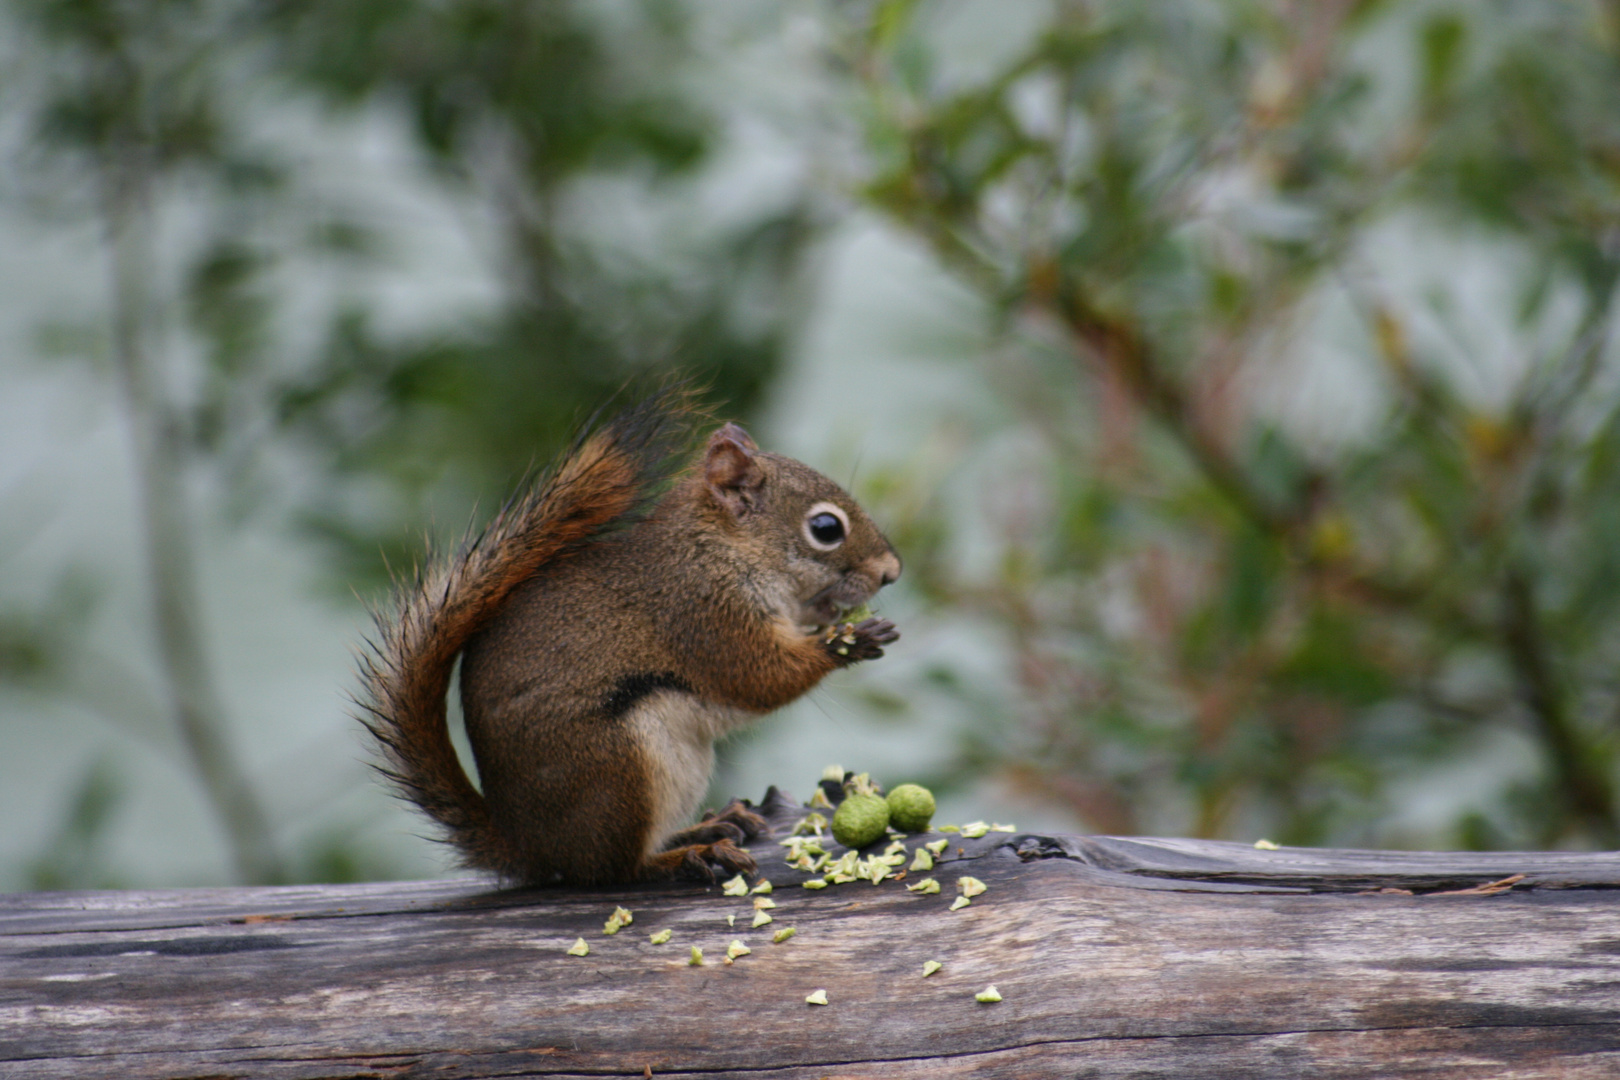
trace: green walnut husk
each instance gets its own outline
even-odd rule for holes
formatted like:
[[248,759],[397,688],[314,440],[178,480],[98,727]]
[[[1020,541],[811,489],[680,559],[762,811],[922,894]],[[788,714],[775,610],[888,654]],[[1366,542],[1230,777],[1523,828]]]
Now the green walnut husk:
[[851,794],[844,799],[835,812],[832,823],[833,836],[838,842],[852,849],[861,848],[878,840],[884,836],[889,823],[889,804],[883,797],[873,794]]
[[931,792],[917,784],[908,783],[897,786],[887,796],[890,823],[895,829],[905,833],[927,833],[935,808],[935,800]]

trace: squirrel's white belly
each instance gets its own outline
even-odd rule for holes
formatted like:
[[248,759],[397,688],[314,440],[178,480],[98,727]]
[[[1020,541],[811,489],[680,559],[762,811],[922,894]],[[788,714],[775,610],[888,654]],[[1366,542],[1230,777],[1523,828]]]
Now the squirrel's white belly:
[[705,703],[692,694],[673,690],[655,691],[633,707],[625,717],[644,756],[648,776],[654,823],[648,838],[647,854],[659,853],[670,836],[692,823],[708,787],[715,761],[714,739],[752,720],[758,715],[749,711]]

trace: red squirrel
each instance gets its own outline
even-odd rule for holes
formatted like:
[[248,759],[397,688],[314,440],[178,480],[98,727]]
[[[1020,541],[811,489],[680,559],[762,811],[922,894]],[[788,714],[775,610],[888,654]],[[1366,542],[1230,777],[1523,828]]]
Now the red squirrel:
[[[754,861],[739,845],[768,830],[764,820],[739,801],[691,823],[714,769],[714,740],[799,697],[835,669],[880,656],[899,634],[887,619],[842,620],[901,573],[901,559],[861,507],[834,482],[796,460],[762,451],[736,423],[718,427],[694,456],[685,450],[704,414],[678,388],[653,395],[583,436],[539,482],[504,508],[482,532],[450,558],[431,562],[399,597],[362,664],[364,722],[382,749],[382,770],[398,791],[440,824],[466,864],[522,885],[594,885],[754,871]],[[457,656],[464,716],[483,791],[474,788],[455,753],[447,727],[446,698]]]

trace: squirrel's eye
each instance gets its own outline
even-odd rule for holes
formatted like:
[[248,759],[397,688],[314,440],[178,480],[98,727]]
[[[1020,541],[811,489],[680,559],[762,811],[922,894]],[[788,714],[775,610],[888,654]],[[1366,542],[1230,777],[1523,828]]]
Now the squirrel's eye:
[[847,530],[843,516],[828,509],[822,509],[818,507],[805,520],[805,531],[812,544],[816,547],[829,550],[839,545],[846,538]]

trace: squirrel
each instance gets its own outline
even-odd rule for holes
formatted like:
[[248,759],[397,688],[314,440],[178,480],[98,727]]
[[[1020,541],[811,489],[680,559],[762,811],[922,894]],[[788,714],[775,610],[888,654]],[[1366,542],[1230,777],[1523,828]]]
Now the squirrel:
[[[833,481],[794,459],[762,451],[735,422],[718,427],[694,456],[687,452],[699,425],[709,420],[685,388],[665,388],[583,434],[552,468],[449,559],[430,562],[400,594],[362,662],[361,718],[382,751],[380,770],[398,792],[440,824],[464,863],[520,885],[599,885],[755,871],[754,861],[740,845],[770,829],[742,800],[689,826],[714,769],[714,740],[803,695],[834,669],[877,657],[900,635],[887,619],[842,620],[901,574],[901,559],[863,509]],[[449,737],[445,700],[459,655],[461,704],[483,793],[468,779]]]

